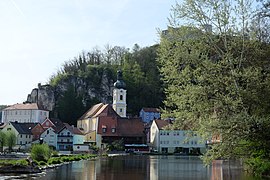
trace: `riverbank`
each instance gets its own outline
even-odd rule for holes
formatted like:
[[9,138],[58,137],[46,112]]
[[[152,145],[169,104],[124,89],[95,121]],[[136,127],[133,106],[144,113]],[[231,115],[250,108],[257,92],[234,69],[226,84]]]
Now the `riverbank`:
[[97,157],[97,155],[91,154],[81,154],[77,155],[60,155],[49,158],[47,162],[41,161],[35,161],[30,158],[18,159],[20,160],[15,159],[11,160],[12,159],[4,159],[0,160],[0,174],[22,174],[41,173],[43,169],[44,170],[50,168],[54,168],[71,162],[90,159]]

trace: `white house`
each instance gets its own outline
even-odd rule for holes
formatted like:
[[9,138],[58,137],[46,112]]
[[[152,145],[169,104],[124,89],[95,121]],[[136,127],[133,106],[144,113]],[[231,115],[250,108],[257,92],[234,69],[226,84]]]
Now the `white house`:
[[62,123],[64,124],[64,126],[59,132],[58,130],[57,143],[57,150],[64,151],[72,151],[73,149],[73,145],[76,144],[84,144],[84,136],[81,131],[77,128],[66,123]]
[[168,125],[169,125],[169,122],[162,120],[154,120],[151,126],[150,131],[150,143],[153,149],[161,153],[182,153],[186,154],[193,153],[201,153],[205,151],[206,147],[206,142],[201,139],[195,132],[186,130],[167,130],[163,128]]
[[57,146],[57,137],[58,135],[53,127],[51,127],[47,128],[42,134],[41,132],[40,138],[42,138],[44,143],[46,143],[50,146],[52,146],[56,148]]
[[36,104],[38,103],[25,103],[21,104],[15,104],[6,108],[2,110],[2,123],[15,122],[26,123],[42,123],[48,116],[49,118],[49,111],[42,109]]

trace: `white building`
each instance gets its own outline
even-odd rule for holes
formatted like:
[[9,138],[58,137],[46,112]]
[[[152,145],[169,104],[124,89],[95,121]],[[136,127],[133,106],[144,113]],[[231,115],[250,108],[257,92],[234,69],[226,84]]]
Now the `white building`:
[[44,143],[46,143],[50,146],[52,146],[56,148],[57,146],[57,137],[58,135],[53,127],[51,127],[47,128],[42,134],[41,132],[40,138],[42,138]]
[[122,117],[126,117],[127,104],[126,103],[126,96],[127,92],[126,89],[126,85],[124,81],[123,80],[122,75],[122,71],[117,71],[117,80],[114,84],[113,95],[113,109],[116,111],[118,115]]
[[150,131],[150,145],[151,143],[153,149],[161,153],[182,153],[186,154],[193,153],[200,153],[204,152],[206,148],[206,144],[196,133],[192,131],[182,130],[167,130],[163,128],[168,125],[170,124],[166,121],[162,120],[154,120],[151,126]]
[[6,108],[2,110],[2,123],[13,122],[18,122],[39,123],[37,122],[42,123],[48,116],[49,118],[49,111],[42,109],[38,107],[37,103],[25,103],[21,104],[15,104]]

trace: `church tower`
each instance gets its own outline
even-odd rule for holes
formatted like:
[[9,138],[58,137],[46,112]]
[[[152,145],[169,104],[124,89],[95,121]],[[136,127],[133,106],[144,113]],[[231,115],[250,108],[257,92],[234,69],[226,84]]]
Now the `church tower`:
[[117,113],[118,115],[122,117],[126,117],[126,110],[127,106],[126,101],[126,85],[123,80],[122,73],[122,71],[118,70],[117,73],[117,80],[114,84],[113,97],[113,108]]

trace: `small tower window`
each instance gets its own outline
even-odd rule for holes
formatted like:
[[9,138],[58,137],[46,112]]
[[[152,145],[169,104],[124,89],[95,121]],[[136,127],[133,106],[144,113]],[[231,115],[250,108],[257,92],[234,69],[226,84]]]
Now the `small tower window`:
[[120,100],[123,100],[123,95],[120,95]]

